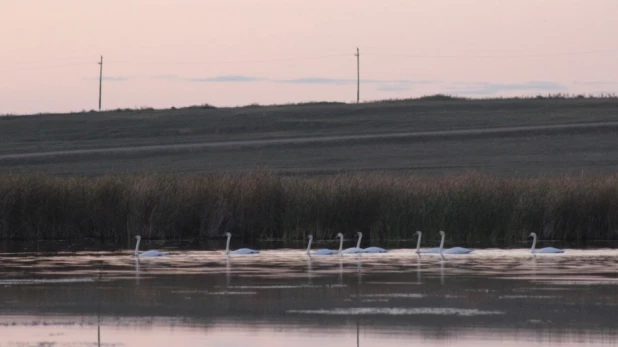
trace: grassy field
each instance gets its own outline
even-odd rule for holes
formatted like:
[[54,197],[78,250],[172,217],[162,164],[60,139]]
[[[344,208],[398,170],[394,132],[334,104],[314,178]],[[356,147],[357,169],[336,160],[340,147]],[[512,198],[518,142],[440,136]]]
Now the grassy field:
[[[0,117],[0,170],[4,172],[36,172],[66,175],[76,174],[95,175],[113,172],[166,172],[170,173],[250,171],[260,169],[289,173],[333,173],[345,171],[385,171],[434,175],[469,170],[503,175],[530,176],[572,173],[613,173],[618,168],[618,100],[614,98],[552,98],[469,100],[436,98],[355,104],[317,103],[275,106],[252,106],[231,108],[194,107],[179,109],[155,110],[150,109],[46,115]],[[572,128],[551,128],[558,125],[589,125]],[[23,156],[35,153],[40,156]]]
[[299,240],[311,233],[318,239],[331,239],[338,232],[343,232],[347,238],[353,238],[356,230],[363,232],[367,240],[404,239],[413,237],[414,230],[428,231],[429,241],[436,230],[447,230],[450,241],[464,245],[487,244],[511,244],[524,240],[532,230],[543,238],[578,242],[618,239],[618,176],[570,176],[546,178],[503,178],[473,173],[432,177],[363,173],[328,176],[285,176],[264,172],[239,174],[175,175],[117,175],[86,178],[15,174],[0,176],[0,239],[51,240],[74,240],[93,239],[116,242],[130,242],[134,235],[141,234],[146,238],[168,240],[192,240],[216,238],[226,231],[239,235],[247,242],[258,239],[281,238]]
[[293,105],[227,108],[197,107],[163,110],[142,109],[50,115],[0,117],[0,239],[66,240],[87,238],[126,243],[136,234],[158,239],[209,239],[227,230],[242,235],[245,241],[273,238],[300,239],[310,232],[318,238],[329,238],[341,230],[350,238],[356,229],[364,232],[368,239],[408,238],[414,230],[448,230],[450,239],[463,244],[511,244],[525,239],[525,235],[534,230],[543,237],[579,242],[595,239],[616,240],[618,236],[618,98],[554,98],[467,100],[436,98],[355,104],[318,103]]

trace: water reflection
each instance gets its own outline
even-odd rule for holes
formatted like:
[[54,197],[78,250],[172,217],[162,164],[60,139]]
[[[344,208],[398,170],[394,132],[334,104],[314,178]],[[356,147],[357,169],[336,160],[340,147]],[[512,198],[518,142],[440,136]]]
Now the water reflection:
[[312,284],[313,272],[312,274],[313,269],[312,264],[312,258],[310,254],[307,254],[306,258],[307,260],[307,276],[308,284],[310,285]]
[[343,286],[343,256],[341,255],[340,254],[338,258],[339,260],[339,285]]
[[[268,346],[266,338],[253,341],[244,332],[258,333],[290,344],[331,346],[350,345],[354,336],[359,346],[362,327],[364,345],[404,346],[412,342],[418,345],[470,345],[500,339],[500,344],[590,344],[615,343],[618,329],[615,313],[618,306],[617,252],[612,250],[590,251],[570,251],[564,255],[531,257],[528,252],[488,250],[472,255],[443,258],[419,255],[407,250],[394,250],[388,254],[374,255],[313,257],[294,250],[277,250],[250,257],[226,257],[219,252],[193,252],[167,259],[137,259],[123,253],[89,253],[21,256],[1,255],[0,284],[0,341],[8,335],[15,344],[34,345],[42,341],[29,340],[33,335],[65,334],[54,338],[59,346],[86,339],[101,346],[101,331],[118,343],[137,346],[162,345],[170,339],[162,333],[174,335],[179,345],[198,345],[205,334],[228,346],[235,337],[243,344]],[[145,331],[149,338],[139,343],[136,337]]]
[[226,289],[229,289],[230,285],[231,271],[231,265],[229,256],[226,254],[225,258],[226,260]]
[[[100,347],[101,345],[101,333],[100,329],[101,323],[101,310],[100,305],[101,301],[100,286],[97,286],[97,339],[97,346]],[[139,259],[136,263],[136,274],[139,270]],[[99,282],[101,281],[102,275],[101,271],[99,271]],[[136,259],[138,259],[137,256]]]
[[138,257],[134,257],[135,269],[135,280],[136,284],[139,284],[140,274],[140,258]]
[[357,319],[356,326],[356,335],[357,347],[361,346],[360,345],[359,332],[359,322]]
[[440,263],[440,281],[441,285],[444,285],[444,264],[445,260],[446,259],[442,258],[439,263]]
[[356,256],[356,268],[358,281],[358,286],[360,289],[362,282],[362,254],[361,256],[360,254]]

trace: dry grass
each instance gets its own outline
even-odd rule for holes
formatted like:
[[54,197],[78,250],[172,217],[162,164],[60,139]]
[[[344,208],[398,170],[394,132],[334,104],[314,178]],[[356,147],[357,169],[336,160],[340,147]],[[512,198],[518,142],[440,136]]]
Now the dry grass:
[[36,175],[0,175],[0,239],[76,239],[91,238],[120,242],[140,233],[146,238],[174,240],[183,239],[211,238],[228,231],[241,235],[246,240],[272,238],[300,239],[311,233],[320,238],[329,238],[339,231],[351,236],[356,229],[373,239],[410,238],[415,230],[435,231],[446,229],[450,238],[466,244],[503,242],[507,244],[524,239],[527,233],[534,231],[547,238],[575,241],[618,239],[618,175],[604,176],[569,176],[546,178],[500,178],[473,173],[455,176],[429,177],[376,174],[346,174],[324,177],[286,177],[266,172],[254,172],[242,174],[210,175],[119,175],[91,178]]

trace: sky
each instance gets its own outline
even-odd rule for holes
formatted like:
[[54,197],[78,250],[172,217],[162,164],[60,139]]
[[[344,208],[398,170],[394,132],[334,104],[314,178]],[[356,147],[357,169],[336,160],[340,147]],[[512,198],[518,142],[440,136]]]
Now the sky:
[[553,93],[618,93],[618,19],[618,0],[247,0],[0,0],[0,114],[20,114],[76,111],[98,109],[99,59],[103,56],[103,109],[152,107],[161,108],[207,104],[222,106],[328,101],[355,102],[357,70],[356,47],[360,50],[360,101],[416,97],[439,93],[473,97],[524,96]]

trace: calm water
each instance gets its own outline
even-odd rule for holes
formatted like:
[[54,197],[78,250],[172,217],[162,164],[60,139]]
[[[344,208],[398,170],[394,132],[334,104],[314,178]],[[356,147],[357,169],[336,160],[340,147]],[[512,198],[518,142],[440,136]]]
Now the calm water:
[[412,250],[395,250],[387,254],[308,257],[300,250],[281,249],[263,252],[256,256],[225,256],[221,251],[179,251],[169,257],[135,260],[126,252],[76,252],[47,255],[43,253],[0,253],[0,346],[295,346],[435,346],[439,345],[472,346],[618,345],[618,251],[609,249],[567,250],[566,254],[531,257],[527,250],[479,250],[470,255],[448,256],[442,261],[439,256],[425,255],[419,258]]

